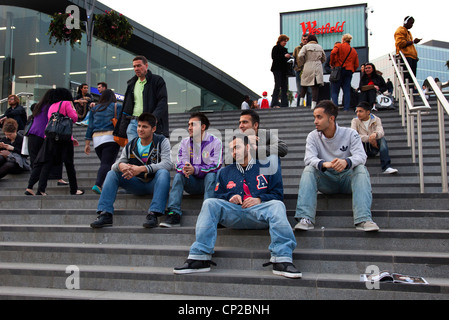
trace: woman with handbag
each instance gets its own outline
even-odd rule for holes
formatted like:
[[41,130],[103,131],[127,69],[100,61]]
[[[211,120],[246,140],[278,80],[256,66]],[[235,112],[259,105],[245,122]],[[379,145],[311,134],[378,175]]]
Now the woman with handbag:
[[273,47],[272,52],[272,61],[273,59],[271,70],[274,76],[275,84],[272,97],[272,107],[279,107],[279,96],[281,96],[281,103],[280,107],[288,107],[288,99],[287,95],[288,89],[288,78],[287,74],[288,70],[288,65],[287,61],[292,57],[288,52],[286,45],[289,40],[289,37],[285,35],[280,35],[277,42],[276,46]]
[[351,84],[353,73],[359,68],[359,62],[358,55],[355,49],[349,45],[353,38],[349,33],[342,36],[342,41],[340,44],[336,44],[333,49],[330,56],[330,65],[333,69],[331,75],[331,79],[334,75],[335,79],[332,84],[332,100],[336,106],[338,104],[340,88],[343,90],[343,95],[344,111],[349,111],[351,104]]
[[315,35],[308,35],[307,44],[303,46],[298,56],[298,67],[303,69],[301,77],[301,82],[300,105],[304,106],[304,99],[309,87],[312,87],[312,98],[311,109],[313,110],[317,105],[319,94],[319,87],[324,85],[323,72],[323,64],[326,60],[326,56],[324,50],[318,43],[318,41]]
[[88,125],[85,138],[85,147],[84,151],[88,156],[90,153],[90,142],[92,141],[96,153],[101,162],[100,167],[97,173],[96,184],[92,187],[92,191],[98,194],[101,194],[102,187],[107,174],[116,160],[120,147],[114,140],[113,132],[114,128],[114,121],[121,112],[122,110],[122,105],[117,103],[115,94],[112,90],[108,89],[102,93],[99,103],[90,110]]
[[27,191],[24,194],[32,194],[32,189],[35,183],[39,180],[37,195],[46,195],[45,191],[50,173],[53,167],[62,163],[65,165],[70,187],[70,193],[73,195],[80,195],[84,194],[84,190],[78,190],[74,160],[74,145],[77,146],[78,142],[71,135],[71,131],[72,127],[65,128],[65,136],[51,134],[51,126],[57,123],[55,116],[59,113],[61,117],[65,118],[61,124],[68,124],[72,125],[77,121],[78,117],[73,105],[73,98],[69,90],[64,88],[56,88],[54,93],[58,102],[52,104],[48,110],[49,123],[47,125],[45,132],[46,137],[38,155],[35,160]]
[[[32,109],[31,119],[25,128],[25,134],[28,138],[28,143],[29,159],[31,168],[34,168],[34,162],[44,142],[45,134],[44,132],[48,122],[48,109],[53,103],[57,102],[57,98],[54,94],[55,89],[49,89],[41,99]],[[49,180],[57,180],[57,186],[65,186],[69,184],[61,178],[63,169],[62,164],[53,168]],[[28,194],[32,194],[32,190],[28,190]]]
[[361,78],[359,88],[361,92],[359,98],[359,102],[368,102],[372,108],[376,103],[376,99],[378,92],[382,93],[387,91],[387,86],[383,77],[379,75],[374,64],[370,63],[365,63],[364,73]]
[[0,139],[0,179],[1,179],[8,174],[17,174],[25,171],[29,171],[30,167],[26,156],[21,154],[23,140],[23,136],[18,132],[18,125],[17,121],[11,118],[9,118],[4,121],[3,126],[3,131],[5,135],[5,138]]

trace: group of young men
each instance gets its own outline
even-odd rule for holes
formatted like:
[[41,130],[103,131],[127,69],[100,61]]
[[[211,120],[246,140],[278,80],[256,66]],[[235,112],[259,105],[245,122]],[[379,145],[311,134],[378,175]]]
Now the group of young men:
[[[182,214],[181,206],[184,192],[203,195],[204,199],[196,225],[196,241],[192,244],[188,258],[182,266],[174,268],[175,275],[210,271],[217,234],[218,225],[233,229],[269,229],[271,240],[269,248],[271,260],[263,266],[273,265],[273,273],[289,278],[301,278],[303,274],[293,265],[293,252],[297,245],[294,230],[309,230],[314,228],[318,191],[326,194],[345,193],[353,195],[354,224],[359,231],[378,231],[380,227],[372,220],[371,209],[372,199],[370,177],[365,164],[367,156],[380,152],[384,172],[391,173],[389,157],[380,119],[370,114],[370,107],[362,104],[357,108],[357,119],[353,119],[352,128],[344,128],[337,125],[338,107],[331,101],[321,101],[314,110],[314,122],[316,129],[308,135],[305,156],[305,168],[301,177],[295,218],[298,222],[293,229],[286,214],[280,159],[288,154],[288,145],[279,138],[275,130],[260,129],[260,117],[255,110],[242,110],[238,127],[228,142],[233,161],[224,161],[224,147],[221,139],[208,132],[210,122],[206,115],[200,112],[191,114],[188,123],[189,136],[183,139],[179,145],[175,167],[177,171],[170,190],[170,171],[173,167],[168,130],[167,102],[165,83],[162,78],[149,72],[148,63],[144,57],[138,56],[133,61],[136,76],[129,81],[124,103],[125,108],[117,126],[115,134],[128,137],[128,143],[123,149],[120,157],[108,172],[97,207],[98,218],[90,225],[93,229],[113,226],[114,204],[119,187],[135,195],[153,195],[143,227],[147,228],[180,226]],[[165,220],[159,223],[158,218],[165,215]]]
[[[307,139],[304,171],[301,177],[295,218],[299,221],[293,229],[289,222],[283,200],[284,196],[280,160],[288,154],[288,146],[274,134],[259,128],[260,120],[255,110],[244,110],[240,115],[239,128],[228,143],[234,163],[224,166],[222,141],[208,131],[210,124],[208,118],[202,113],[191,114],[188,124],[189,137],[182,140],[179,146],[175,175],[170,192],[170,171],[173,167],[169,139],[156,133],[157,119],[150,113],[144,112],[137,119],[137,136],[129,142],[107,176],[97,209],[98,217],[91,225],[92,229],[112,226],[114,210],[113,206],[119,187],[138,195],[154,194],[143,226],[147,228],[180,226],[182,213],[181,206],[184,191],[190,194],[204,194],[204,200],[196,225],[196,240],[191,247],[188,258],[182,266],[174,268],[174,274],[183,274],[209,271],[219,225],[233,229],[269,229],[271,240],[269,248],[271,255],[269,264],[273,265],[273,273],[290,278],[301,278],[301,272],[293,265],[293,252],[297,245],[294,230],[312,230],[316,214],[317,192],[353,194],[354,224],[358,230],[378,231],[379,227],[372,221],[371,210],[372,199],[370,177],[365,165],[367,157],[362,137],[355,129],[339,127],[337,123],[338,109],[331,101],[321,101],[314,110],[314,123],[317,129],[310,133]],[[377,146],[382,145],[382,134],[376,133]],[[158,216],[166,215],[165,221],[158,224]],[[362,107],[357,107],[357,114],[361,113]],[[376,127],[381,129],[380,120]]]

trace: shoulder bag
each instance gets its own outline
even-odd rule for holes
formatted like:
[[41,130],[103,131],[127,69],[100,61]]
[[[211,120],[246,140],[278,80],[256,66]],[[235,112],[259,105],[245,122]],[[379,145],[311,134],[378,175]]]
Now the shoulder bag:
[[334,67],[331,72],[329,80],[331,82],[336,82],[340,81],[342,69],[352,50],[352,46],[346,58],[342,64],[342,65],[338,67]]
[[73,122],[71,118],[61,113],[60,112],[61,106],[63,102],[61,101],[57,112],[52,113],[48,122],[45,132],[46,137],[53,139],[57,141],[67,141],[71,140],[72,136]]

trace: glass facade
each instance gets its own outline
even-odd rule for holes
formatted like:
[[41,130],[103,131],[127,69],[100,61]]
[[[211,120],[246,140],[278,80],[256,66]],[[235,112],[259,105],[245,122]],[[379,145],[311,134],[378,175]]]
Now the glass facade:
[[[441,79],[439,81],[445,82],[449,80],[449,71],[445,63],[449,60],[449,49],[440,48],[431,46],[421,45],[416,45],[419,59],[416,78],[417,77],[418,83],[423,84],[426,78],[430,76]],[[394,70],[388,55],[385,55],[372,61],[375,65],[377,70],[382,71],[384,79],[388,78],[393,79]]]
[[[86,82],[87,42],[85,33],[80,43],[75,45],[73,50],[69,45],[50,45],[47,33],[51,18],[47,14],[28,9],[11,6],[0,6],[0,100],[6,97],[11,93],[29,92],[34,94],[30,103],[37,102],[48,89],[56,87],[72,88],[74,94],[79,84]],[[99,39],[94,39],[92,43],[91,76],[92,92],[95,93],[97,82],[105,82],[116,94],[124,95],[127,81],[135,75],[132,66],[132,60],[136,54],[109,44]],[[180,113],[187,112],[193,109],[212,110],[227,110],[236,109],[236,106],[170,71],[149,61],[149,69],[155,74],[162,76],[167,84],[169,108],[169,113]],[[0,107],[1,114],[8,107],[4,102]]]

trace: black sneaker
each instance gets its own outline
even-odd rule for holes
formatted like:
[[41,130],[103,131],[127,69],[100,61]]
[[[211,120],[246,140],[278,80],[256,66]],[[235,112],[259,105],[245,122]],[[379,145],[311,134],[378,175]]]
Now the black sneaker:
[[208,260],[195,260],[189,259],[185,261],[184,265],[180,267],[174,268],[173,273],[176,274],[185,274],[194,273],[209,272],[210,270],[210,265],[212,265],[217,266],[215,265],[217,264],[212,261]]
[[91,228],[95,228],[112,227],[113,223],[113,216],[111,213],[107,212],[101,212],[97,218],[94,222],[90,224]]
[[283,276],[288,278],[297,279],[301,278],[302,277],[302,273],[298,270],[296,268],[292,263],[287,262],[279,263],[274,263],[270,262],[263,265],[265,267],[269,265],[273,265],[273,274]]
[[146,216],[146,220],[143,224],[143,227],[146,228],[154,228],[158,226],[158,224],[157,213],[151,212]]
[[159,226],[162,227],[168,228],[175,227],[179,227],[181,226],[180,222],[181,218],[181,215],[178,214],[173,212],[169,212],[164,222],[160,223]]

